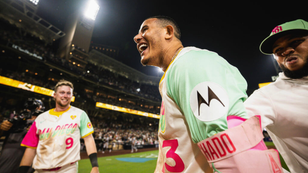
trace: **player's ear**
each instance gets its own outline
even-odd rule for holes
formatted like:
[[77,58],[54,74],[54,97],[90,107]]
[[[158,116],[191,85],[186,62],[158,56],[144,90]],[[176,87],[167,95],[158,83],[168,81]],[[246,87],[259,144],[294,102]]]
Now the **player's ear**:
[[55,100],[56,95],[56,91],[54,91],[52,96]]
[[170,25],[168,25],[164,28],[166,29],[166,33],[165,38],[166,40],[170,40],[174,35],[174,28]]

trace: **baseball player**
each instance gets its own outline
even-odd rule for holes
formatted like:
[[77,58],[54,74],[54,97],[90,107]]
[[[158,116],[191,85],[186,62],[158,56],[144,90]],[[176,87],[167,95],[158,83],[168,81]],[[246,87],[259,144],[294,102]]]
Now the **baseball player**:
[[[103,150],[102,153],[105,153],[105,150],[109,148],[109,134],[106,134],[104,137],[103,142],[104,142],[103,146]],[[111,152],[111,149],[108,151]]]
[[56,84],[55,89],[54,96],[56,107],[39,115],[22,141],[21,145],[27,147],[19,167],[19,172],[27,172],[28,168],[32,165],[35,170],[39,173],[46,173],[51,171],[59,173],[76,173],[78,170],[77,161],[80,160],[80,137],[83,137],[85,143],[87,152],[89,156],[92,166],[91,173],[98,173],[97,152],[94,140],[92,134],[94,131],[91,123],[87,114],[82,110],[72,106],[70,104],[73,92],[73,85],[70,81],[61,80]]
[[290,171],[296,173],[308,173],[308,167],[308,108],[307,104],[308,96],[308,22],[300,19],[281,24],[275,27],[267,38],[266,37],[260,46],[260,51],[267,55],[273,55],[283,72],[280,73],[278,79],[274,82],[257,90],[244,102],[249,116],[256,115],[254,114],[261,115],[262,123],[262,127],[267,129],[267,131],[286,163]]
[[133,135],[131,138],[131,153],[133,153],[134,149],[136,153],[138,151],[137,146],[137,140],[135,136]]
[[243,102],[247,97],[246,92],[247,84],[239,71],[216,53],[214,52],[194,47],[185,47],[184,49],[180,39],[180,31],[173,19],[163,16],[156,16],[147,19],[143,22],[138,33],[134,38],[141,56],[141,64],[146,65],[158,66],[164,70],[164,74],[160,81],[159,88],[162,99],[161,114],[159,128],[159,154],[155,171],[156,173],[163,172],[176,172],[199,173],[203,172],[232,173],[269,173],[282,171],[277,151],[267,149],[263,141],[262,131],[259,123],[260,119],[256,116],[246,120],[247,114]]

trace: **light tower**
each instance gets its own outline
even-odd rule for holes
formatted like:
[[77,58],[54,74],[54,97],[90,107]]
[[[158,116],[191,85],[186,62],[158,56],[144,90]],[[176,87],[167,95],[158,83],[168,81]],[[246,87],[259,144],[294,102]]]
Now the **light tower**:
[[94,0],[90,0],[86,1],[82,1],[83,3],[85,2],[87,4],[81,4],[81,8],[77,11],[69,16],[68,17],[64,30],[66,34],[66,36],[62,38],[60,42],[58,54],[61,58],[65,58],[67,59],[72,55],[71,51],[75,48],[77,48],[83,52],[88,54],[89,49],[94,26],[95,19],[100,7],[99,7],[98,3]]

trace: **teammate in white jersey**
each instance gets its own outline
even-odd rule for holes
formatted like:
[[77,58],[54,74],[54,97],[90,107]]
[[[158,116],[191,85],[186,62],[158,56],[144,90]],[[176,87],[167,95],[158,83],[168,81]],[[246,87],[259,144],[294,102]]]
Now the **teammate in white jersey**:
[[41,114],[37,118],[26,135],[21,144],[23,146],[27,147],[19,167],[19,173],[26,172],[28,168],[32,165],[35,170],[39,173],[51,172],[64,173],[76,173],[78,169],[77,161],[80,160],[80,138],[82,137],[85,143],[87,152],[89,156],[92,166],[91,173],[98,173],[97,152],[95,142],[92,134],[94,131],[88,116],[83,110],[70,105],[73,92],[73,85],[70,81],[61,80],[56,85],[54,95],[56,106],[55,108]]
[[251,116],[257,114],[262,116],[262,127],[266,127],[266,128],[276,147],[284,159],[289,169],[293,173],[308,173],[308,167],[308,105],[307,107],[308,96],[308,22],[301,20],[296,20],[282,24],[274,28],[269,36],[261,43],[260,48],[261,52],[268,55],[272,55],[269,58],[273,56],[283,71],[279,75],[278,79],[273,83],[257,90],[246,100],[245,105],[248,111],[248,115]]
[[246,120],[247,114],[243,102],[247,98],[246,91],[247,86],[246,82],[238,70],[217,54],[213,52],[192,47],[185,47],[184,49],[180,39],[180,31],[173,19],[163,16],[156,16],[147,19],[142,24],[138,33],[134,38],[141,56],[141,63],[144,65],[149,65],[161,67],[165,73],[160,81],[159,88],[162,99],[161,113],[159,129],[159,154],[155,171],[156,173],[163,172],[210,173],[208,172],[227,173],[277,173],[282,171],[278,154],[275,150],[267,150],[263,141],[263,137],[258,116]]

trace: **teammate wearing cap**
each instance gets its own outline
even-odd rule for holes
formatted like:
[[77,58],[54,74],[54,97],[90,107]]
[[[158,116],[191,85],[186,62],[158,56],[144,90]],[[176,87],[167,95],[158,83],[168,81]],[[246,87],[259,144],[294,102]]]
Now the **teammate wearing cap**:
[[80,160],[80,136],[84,139],[86,147],[92,166],[91,173],[98,173],[97,152],[94,140],[92,135],[93,131],[93,128],[87,114],[82,110],[72,106],[70,104],[73,92],[73,84],[70,82],[65,80],[61,80],[56,84],[54,96],[56,105],[55,108],[41,114],[37,118],[26,135],[21,144],[23,146],[28,147],[25,152],[20,164],[19,172],[27,172],[28,168],[32,165],[35,170],[39,173],[47,173],[51,171],[59,173],[76,173],[78,170],[77,161]]
[[245,105],[249,116],[257,115],[261,115],[262,123],[262,127],[266,127],[266,128],[276,147],[284,159],[290,171],[296,173],[301,173],[308,172],[308,113],[308,105],[307,107],[308,96],[308,22],[301,19],[289,22],[280,25],[274,28],[271,33],[260,45],[260,51],[265,54],[269,55],[273,55],[283,72],[280,73],[278,78],[275,82],[263,87],[256,91],[246,100]]
[[253,117],[247,120],[247,114],[243,103],[247,96],[246,93],[247,84],[239,71],[216,53],[206,50],[193,47],[185,47],[184,49],[180,39],[180,32],[179,28],[173,19],[165,16],[156,16],[147,19],[143,22],[138,33],[134,38],[141,56],[141,63],[144,65],[149,65],[161,67],[165,73],[160,81],[159,88],[162,98],[161,114],[159,126],[159,154],[155,171],[156,173],[163,172],[176,172],[199,173],[210,172],[223,173],[227,172],[236,173],[265,173],[281,171],[281,166],[279,162],[279,157],[276,151],[267,149],[263,141],[263,137],[258,117]]

